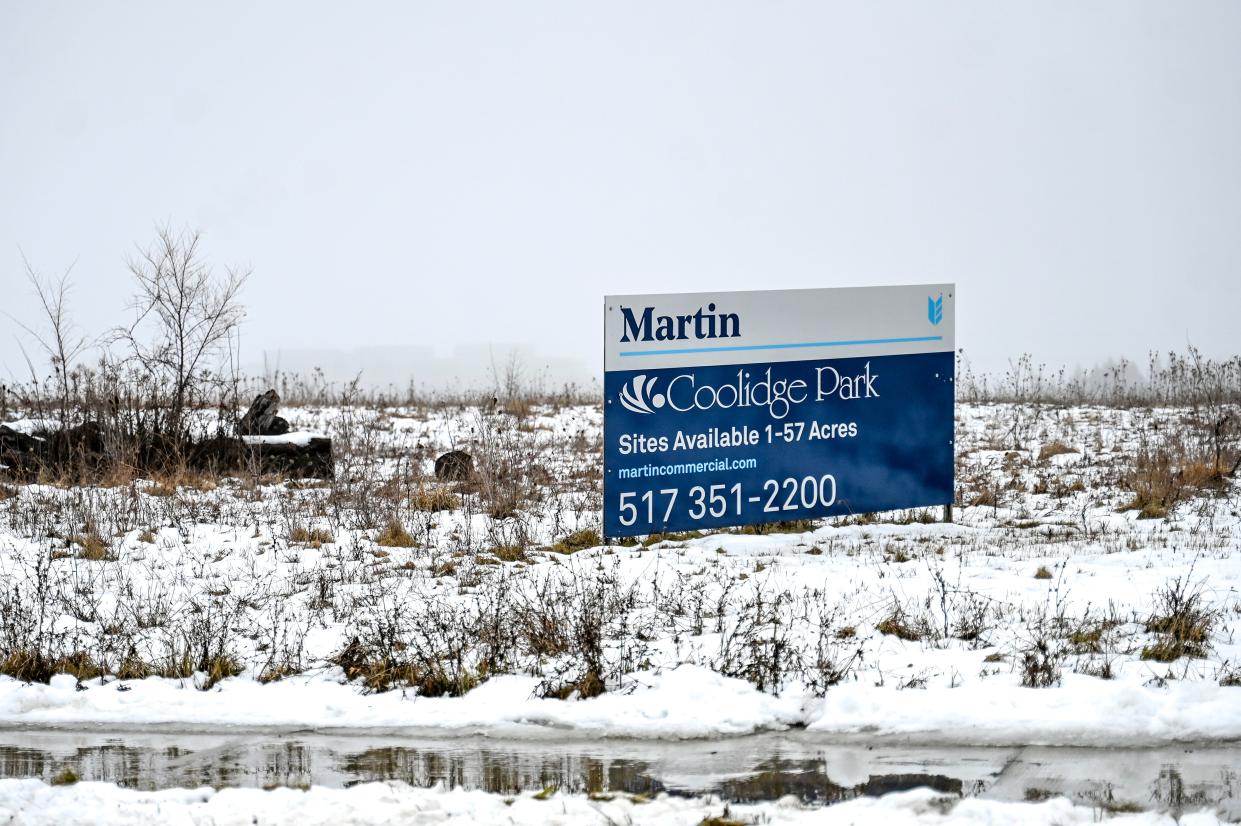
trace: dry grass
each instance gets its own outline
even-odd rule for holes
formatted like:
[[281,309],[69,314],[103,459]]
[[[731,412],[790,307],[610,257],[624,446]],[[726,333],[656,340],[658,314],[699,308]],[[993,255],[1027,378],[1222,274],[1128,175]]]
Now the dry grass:
[[211,476],[201,473],[191,473],[182,471],[175,474],[160,477],[156,479],[146,488],[145,492],[149,495],[157,497],[166,497],[175,496],[182,487],[200,492],[207,492],[217,489],[217,480]]
[[280,664],[278,665],[271,665],[263,669],[257,678],[259,683],[266,684],[278,681],[287,677],[294,676],[302,671],[290,664]]
[[1074,654],[1098,654],[1104,652],[1103,643],[1104,635],[1110,630],[1118,626],[1120,622],[1113,620],[1106,620],[1096,622],[1084,621],[1081,625],[1069,632],[1066,638]]
[[[658,532],[650,534],[640,544],[647,548],[663,542],[682,542],[702,537],[703,532],[692,530],[679,532]],[[631,546],[639,544],[638,540],[631,537],[620,541],[621,546]]]
[[1081,452],[1058,439],[1041,446],[1038,458],[1040,462],[1045,461],[1055,456],[1067,454],[1073,454]]
[[410,505],[415,511],[430,512],[453,511],[461,506],[460,497],[445,487],[434,486],[430,487],[421,484],[410,496]]
[[89,655],[84,652],[76,652],[70,655],[52,658],[36,650],[18,649],[12,651],[0,661],[0,673],[25,682],[46,684],[57,674],[70,674],[80,681],[101,676],[104,672],[100,665]]
[[401,659],[392,655],[383,655],[372,652],[356,638],[329,661],[340,666],[349,680],[360,680],[368,690],[378,692],[385,691],[402,686],[416,689],[419,695],[424,697],[461,696],[482,682],[477,674],[466,672],[454,675],[440,662],[421,664]]
[[515,545],[502,545],[491,548],[491,553],[498,559],[503,562],[509,562],[526,561],[526,556],[524,550],[521,546]]
[[1156,608],[1145,624],[1145,631],[1159,635],[1158,641],[1142,648],[1141,659],[1162,662],[1170,662],[1183,657],[1204,657],[1207,653],[1211,633],[1218,617],[1216,611],[1207,607],[1200,585],[1195,586],[1190,583],[1191,574],[1174,579],[1156,594]]
[[316,548],[320,547],[325,544],[335,543],[335,535],[329,530],[317,528],[311,529],[300,525],[292,528],[289,533],[289,541],[293,543],[308,544]]
[[806,533],[814,530],[819,526],[814,520],[784,520],[767,523],[743,526],[730,531],[740,535],[763,535],[787,533]]
[[115,676],[121,680],[127,680],[144,679],[155,674],[155,670],[149,665],[136,657],[131,655],[126,657],[121,664],[116,670]]
[[512,416],[520,421],[531,415],[534,409],[534,404],[528,397],[521,396],[510,398],[504,402],[504,413]]
[[208,691],[224,679],[237,676],[243,672],[243,668],[233,657],[226,655],[220,655],[208,658],[206,662],[201,664],[206,667],[201,669],[205,675],[203,683],[199,686],[201,690]]
[[1232,470],[1219,460],[1202,458],[1203,446],[1191,447],[1179,441],[1170,440],[1159,450],[1144,450],[1136,456],[1132,466],[1124,474],[1120,484],[1131,491],[1132,496],[1117,510],[1121,512],[1137,510],[1139,519],[1165,518],[1177,504],[1191,499],[1203,491],[1222,491]]
[[547,697],[564,700],[576,697],[583,699],[587,699],[599,696],[606,692],[606,686],[602,677],[596,672],[592,670],[587,672],[581,679],[565,683],[545,693]]
[[898,608],[893,610],[891,614],[876,625],[876,629],[882,634],[896,637],[906,641],[920,641],[924,635],[923,630],[916,625],[908,621],[903,611]]
[[967,501],[967,505],[982,507],[995,507],[998,501],[994,489],[988,488],[982,488],[974,493]]
[[78,558],[89,561],[104,561],[110,559],[108,543],[96,533],[92,531],[83,535],[73,536],[70,541],[79,547]]
[[375,540],[376,544],[386,547],[411,548],[416,546],[415,541],[399,520],[392,518],[387,524],[384,529]]
[[570,534],[551,546],[549,550],[558,553],[568,555],[586,549],[599,546],[602,541],[599,533],[592,529],[583,529]]
[[520,502],[517,496],[509,493],[498,493],[488,497],[486,514],[493,520],[502,520],[514,518],[519,515]]

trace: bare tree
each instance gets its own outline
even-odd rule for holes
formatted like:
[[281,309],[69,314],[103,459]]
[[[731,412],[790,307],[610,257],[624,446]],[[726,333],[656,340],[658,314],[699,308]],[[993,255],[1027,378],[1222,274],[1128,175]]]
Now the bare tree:
[[56,391],[59,398],[59,415],[62,427],[66,426],[70,399],[69,372],[74,361],[88,345],[87,339],[79,334],[68,313],[68,296],[72,285],[69,279],[72,266],[58,279],[40,276],[22,254],[27,277],[39,301],[47,323],[47,330],[43,334],[19,321],[15,322],[35,339],[50,361],[57,386]]
[[165,433],[182,436],[186,411],[215,361],[235,331],[245,312],[237,298],[250,272],[228,268],[226,276],[218,277],[199,255],[200,233],[188,230],[177,232],[162,226],[154,243],[129,260],[129,269],[136,279],[137,291],[131,303],[136,315],[132,324],[117,331],[117,338],[127,343],[143,369],[167,387]]

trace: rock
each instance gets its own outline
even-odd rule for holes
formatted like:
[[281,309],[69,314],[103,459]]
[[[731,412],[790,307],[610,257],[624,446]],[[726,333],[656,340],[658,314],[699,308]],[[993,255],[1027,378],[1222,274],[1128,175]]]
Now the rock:
[[64,461],[98,456],[105,451],[105,440],[103,428],[96,422],[88,421],[78,425],[52,434],[48,437],[52,447],[54,461]]
[[[121,438],[119,450],[136,458],[135,465],[140,472],[177,467],[221,474],[241,474],[254,472],[291,477],[334,478],[334,463],[332,439],[314,434],[306,434],[306,438],[277,439],[270,442],[260,438],[220,435],[198,442],[181,442],[165,432]],[[114,459],[109,455],[109,438],[119,438],[96,422],[89,421],[66,429],[53,429],[54,422],[30,432],[0,423],[0,462],[6,477],[34,480],[45,468],[60,473],[86,473],[107,468]],[[247,427],[255,427],[261,417],[266,431],[252,436],[283,436],[290,431],[289,422],[275,414],[278,396],[272,391],[258,397],[248,413]]]
[[291,442],[254,444],[250,447],[257,457],[259,466],[264,473],[275,473],[291,477],[310,477],[324,479],[334,478],[334,463],[332,441],[326,437],[314,437],[301,444]]
[[271,389],[256,397],[247,411],[239,421],[237,430],[239,435],[280,435],[268,433],[268,428],[272,427],[274,419],[278,418],[277,414],[279,407],[279,396],[275,390]]
[[444,454],[437,458],[435,462],[435,475],[437,480],[458,482],[467,481],[474,476],[474,465],[472,456],[464,451],[455,450]]
[[11,469],[24,469],[37,466],[45,457],[47,448],[45,440],[29,435],[0,423],[0,463]]
[[290,424],[285,418],[278,416],[274,416],[271,421],[268,427],[264,429],[262,435],[284,435],[290,432]]
[[334,475],[334,458],[331,438],[313,437],[302,442],[292,441],[270,443],[261,441],[250,443],[241,438],[222,436],[209,439],[195,446],[187,458],[188,466],[220,474],[241,474],[255,471],[265,474],[275,474],[291,478],[310,478],[331,479]]

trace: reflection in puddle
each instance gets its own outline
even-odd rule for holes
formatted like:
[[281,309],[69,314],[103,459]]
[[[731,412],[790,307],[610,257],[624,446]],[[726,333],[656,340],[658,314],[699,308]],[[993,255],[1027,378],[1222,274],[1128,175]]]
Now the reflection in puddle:
[[50,777],[69,766],[84,780],[102,780],[136,788],[323,785],[341,787],[375,780],[399,780],[418,786],[443,784],[512,795],[553,786],[571,792],[713,793],[732,801],[772,800],[789,794],[807,802],[828,803],[926,786],[950,796],[980,796],[1010,800],[1038,800],[1061,794],[1104,810],[1157,809],[1176,813],[1210,807],[1232,818],[1241,817],[1237,788],[1241,746],[1182,747],[1155,749],[986,748],[831,745],[802,734],[759,735],[719,741],[659,742],[604,740],[588,743],[560,740],[499,741],[480,737],[421,739],[383,735],[332,736],[312,733],[209,735],[71,733],[62,731],[0,730],[0,777]]

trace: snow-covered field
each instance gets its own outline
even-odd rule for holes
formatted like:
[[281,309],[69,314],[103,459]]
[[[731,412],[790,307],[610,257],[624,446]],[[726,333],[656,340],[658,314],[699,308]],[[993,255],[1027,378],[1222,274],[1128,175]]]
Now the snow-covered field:
[[[909,512],[788,526],[790,533],[681,536],[647,545],[593,545],[569,555],[547,548],[563,537],[597,528],[599,412],[594,407],[567,408],[523,418],[452,409],[414,415],[351,410],[355,432],[336,484],[245,484],[154,489],[144,482],[110,488],[8,487],[0,545],[6,654],[27,643],[66,656],[83,679],[61,676],[44,685],[0,677],[0,721],[11,724],[182,723],[198,726],[436,727],[543,726],[619,736],[700,737],[798,725],[839,734],[889,734],[951,742],[1100,743],[1241,737],[1241,703],[1233,665],[1240,662],[1237,488],[1188,499],[1163,520],[1118,510],[1132,494],[1116,484],[1140,442],[1152,429],[1175,427],[1182,412],[1102,409],[1019,410],[1008,406],[962,406],[959,423],[961,500],[984,498],[996,504],[959,507],[955,524],[923,523],[938,513]],[[459,444],[499,454],[521,486],[512,514],[488,514],[487,492],[456,494],[423,479],[436,452]],[[1149,658],[1164,635],[1146,628],[1178,581],[1210,615],[1209,638],[1171,663]],[[371,680],[370,689],[331,663],[356,638],[354,672]],[[342,411],[299,411],[306,425],[330,430]],[[393,518],[407,530],[395,546],[375,543]],[[215,681],[194,667],[219,662],[239,675]],[[574,697],[596,675],[608,690],[592,700]],[[454,510],[421,510],[440,490]]]
[[[569,731],[602,737],[701,738],[802,726],[823,736],[928,743],[1118,745],[1241,738],[1240,491],[1234,480],[1187,488],[1164,516],[1132,509],[1135,456],[1191,427],[1191,410],[961,404],[958,410],[958,506],[954,524],[940,524],[938,510],[867,514],[751,532],[656,537],[648,543],[604,544],[598,536],[601,420],[598,407],[537,408],[520,417],[449,405],[420,410],[306,409],[288,411],[298,427],[332,433],[338,448],[338,478],[331,483],[184,479],[86,488],[37,485],[0,487],[0,660],[40,650],[61,674],[44,683],[0,676],[0,726],[391,729],[532,736]],[[255,793],[181,793],[142,798],[117,792],[125,806],[165,805],[191,819],[211,810],[293,806]],[[433,482],[434,456],[462,446],[488,471],[482,488]],[[867,803],[892,822],[938,822],[939,809],[915,796]],[[702,802],[660,801],[636,806],[633,822],[698,822]],[[580,823],[598,801],[566,798],[502,805],[519,823],[530,805]],[[458,806],[454,793],[369,788],[393,806]],[[7,782],[3,795],[50,795],[48,805],[86,805],[77,795],[113,794],[93,786],[67,791]],[[1065,822],[1090,815],[1055,802],[1006,810],[1002,817]],[[1000,816],[971,801],[952,809],[949,822]],[[773,804],[760,813],[776,822],[798,822],[806,813]],[[343,793],[318,791],[295,799],[325,806]]]

